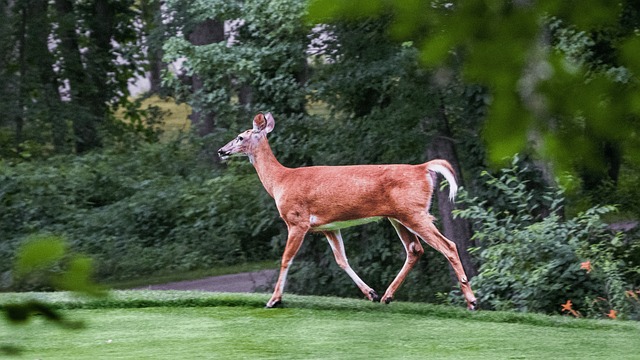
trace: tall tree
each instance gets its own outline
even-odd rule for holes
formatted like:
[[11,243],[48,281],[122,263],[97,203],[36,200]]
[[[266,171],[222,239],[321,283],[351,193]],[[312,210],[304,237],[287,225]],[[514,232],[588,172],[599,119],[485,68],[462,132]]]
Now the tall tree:
[[[473,234],[470,222],[466,219],[459,217],[454,217],[453,212],[455,205],[448,199],[448,190],[441,188],[436,191],[437,204],[443,231],[443,235],[455,242],[458,248],[458,252],[468,277],[472,278],[477,275],[477,268],[473,262],[470,255],[469,250],[473,245],[471,239]],[[459,186],[464,186],[464,178],[456,147],[454,136],[450,123],[451,120],[445,109],[444,99],[440,98],[440,103],[434,119],[428,122],[431,126],[435,125],[435,130],[426,151],[428,159],[444,159],[448,161],[456,172]],[[455,273],[451,273],[452,279],[454,285],[458,281]]]
[[[207,63],[200,63],[200,57],[206,56],[211,48],[226,45],[225,40],[224,24],[229,15],[227,11],[232,11],[239,5],[232,2],[225,4],[220,1],[212,1],[206,5],[193,1],[186,1],[168,0],[166,4],[169,21],[167,27],[174,36],[169,38],[163,50],[167,61],[181,63],[179,78],[168,77],[169,83],[174,87],[178,100],[188,102],[192,108],[192,112],[189,117],[193,128],[201,137],[212,133],[217,125],[216,119],[223,112],[219,105],[227,102],[230,97],[227,90],[229,86],[223,74],[214,75]],[[218,94],[217,101],[212,101],[212,94]],[[216,62],[215,58],[211,57],[207,62]],[[211,78],[216,77],[216,82]]]
[[0,30],[3,36],[0,45],[4,51],[0,59],[2,84],[0,90],[3,95],[0,105],[11,119],[11,123],[2,122],[3,131],[12,130],[11,140],[17,153],[27,155],[20,149],[38,147],[44,151],[52,145],[55,152],[67,152],[73,147],[69,145],[71,139],[75,152],[82,153],[101,146],[105,134],[115,134],[115,129],[122,127],[114,117],[117,108],[123,106],[128,108],[127,114],[133,113],[127,86],[130,79],[139,72],[142,57],[138,46],[140,34],[133,25],[136,20],[137,12],[133,1],[96,0],[81,2],[66,0],[18,0],[2,3],[0,10],[3,21]]
[[[44,133],[35,134],[31,130],[40,128],[49,129],[57,127],[55,110],[49,111],[49,109],[59,109],[60,99],[57,92],[57,83],[53,68],[55,60],[49,49],[49,36],[51,29],[47,1],[33,0],[21,0],[12,3],[7,7],[3,7],[3,15],[8,17],[12,30],[3,41],[7,51],[6,56],[3,60],[3,73],[7,81],[3,86],[6,90],[13,89],[12,94],[7,94],[8,102],[2,101],[14,108],[10,112],[15,124],[15,149],[20,153],[24,142],[28,140],[45,141],[51,141]],[[62,141],[55,141],[60,139],[54,139],[54,146],[58,151],[63,146]]]
[[[15,61],[15,54],[13,50],[13,41],[12,27],[10,26],[12,10],[8,2],[0,1],[0,113],[4,114],[0,119],[0,129],[4,137],[13,124],[15,107],[15,78],[11,66]],[[12,150],[14,143],[8,146],[5,144],[0,144],[0,155],[4,156],[8,152]]]
[[140,33],[135,30],[134,24],[137,14],[133,1],[95,0],[88,2],[73,2],[69,0],[55,0],[55,4],[58,23],[57,36],[60,40],[59,50],[61,63],[60,78],[68,84],[66,96],[69,102],[69,109],[74,114],[66,113],[72,122],[76,153],[82,153],[101,146],[104,135],[114,123],[114,114],[118,106],[125,106],[129,103],[127,86],[130,79],[142,72],[141,63],[143,59],[140,50]]
[[[60,41],[58,50],[60,54],[61,63],[60,74],[62,81],[67,81],[68,89],[65,95],[68,100],[67,112],[62,115],[72,119],[75,148],[77,152],[81,153],[91,148],[99,145],[96,125],[88,111],[88,103],[85,99],[91,92],[88,85],[89,81],[81,56],[80,35],[77,30],[78,17],[74,8],[74,3],[70,0],[55,0],[55,8],[58,26],[56,34]],[[76,113],[71,116],[71,111]]]
[[51,138],[54,148],[57,153],[61,153],[68,150],[66,140],[67,125],[58,114],[62,106],[62,100],[58,91],[58,79],[54,71],[56,59],[49,49],[50,45],[50,37],[52,30],[52,26],[43,26],[51,23],[49,12],[49,1],[45,0],[41,1],[36,1],[32,0],[29,8],[34,35],[32,39],[33,43],[33,67],[36,76],[34,80],[38,85],[36,93],[40,100],[38,100],[39,106],[35,106],[38,115],[51,131]]
[[[420,49],[422,62],[429,67],[446,67],[453,56],[464,56],[462,71],[466,80],[484,85],[491,91],[492,99],[482,135],[487,139],[489,159],[498,162],[531,146],[531,136],[540,136],[533,150],[554,163],[557,169],[569,170],[574,163],[578,166],[601,165],[607,157],[616,157],[615,150],[601,146],[603,139],[620,145],[640,159],[637,132],[639,128],[640,111],[636,105],[640,55],[640,39],[638,35],[638,1],[628,0],[613,4],[607,1],[592,1],[576,10],[573,2],[546,0],[531,2],[498,1],[404,2],[371,1],[356,7],[353,3],[331,0],[314,0],[309,11],[319,22],[330,18],[388,16],[393,18],[389,33],[400,39],[414,41]],[[580,31],[596,34],[603,28],[615,28],[618,22],[627,31],[618,31],[614,41],[594,42],[596,46],[612,47],[602,53],[612,57],[606,61],[616,64],[616,69],[607,73],[593,73],[587,66],[567,66],[568,55],[550,50],[545,22],[558,17]],[[622,83],[616,75],[626,76],[630,80]]]
[[162,86],[162,73],[167,67],[163,60],[163,54],[162,46],[167,37],[166,31],[166,27],[164,23],[164,12],[162,8],[163,1],[159,0],[140,0],[140,10],[141,16],[144,26],[144,42],[147,54],[150,88],[149,91],[152,94],[159,94],[163,95]]
[[[187,35],[189,42],[195,46],[200,46],[219,43],[225,40],[224,31],[224,21],[209,18],[194,26]],[[200,136],[204,136],[210,134],[215,130],[216,124],[216,112],[210,109],[195,108],[190,116],[192,125]],[[191,91],[195,94],[202,94],[215,90],[210,88],[205,87],[204,75],[197,74],[193,74],[190,79],[191,85]]]

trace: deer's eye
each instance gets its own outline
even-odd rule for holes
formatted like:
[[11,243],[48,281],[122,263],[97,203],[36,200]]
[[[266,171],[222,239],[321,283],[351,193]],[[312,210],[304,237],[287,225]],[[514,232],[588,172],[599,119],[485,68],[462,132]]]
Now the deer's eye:
[[238,141],[242,141],[245,139],[241,136],[238,136],[237,139]]

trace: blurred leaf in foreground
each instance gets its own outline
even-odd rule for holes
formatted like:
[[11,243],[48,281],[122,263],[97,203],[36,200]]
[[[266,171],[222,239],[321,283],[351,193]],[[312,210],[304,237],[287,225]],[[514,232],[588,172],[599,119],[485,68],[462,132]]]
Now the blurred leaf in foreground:
[[[41,285],[50,285],[59,290],[66,290],[89,296],[102,296],[106,294],[105,289],[91,282],[92,260],[86,256],[70,253],[66,241],[61,237],[46,235],[29,237],[17,252],[15,263],[15,271],[14,282],[29,281],[29,280],[44,283]],[[10,324],[25,324],[34,316],[41,316],[45,319],[65,328],[77,329],[83,327],[83,323],[66,319],[57,309],[44,302],[36,300],[28,300],[23,302],[0,305],[0,309]],[[19,355],[22,349],[13,345],[1,344],[0,353],[7,355]]]

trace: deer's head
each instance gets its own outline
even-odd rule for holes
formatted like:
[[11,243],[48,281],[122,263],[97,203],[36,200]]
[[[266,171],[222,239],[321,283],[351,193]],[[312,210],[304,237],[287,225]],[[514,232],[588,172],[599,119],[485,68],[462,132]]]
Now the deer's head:
[[254,117],[253,124],[253,128],[240,133],[237,137],[218,150],[219,157],[224,160],[233,155],[241,155],[252,156],[254,150],[261,139],[266,138],[266,135],[273,130],[275,123],[274,119],[271,113],[264,114],[260,113]]

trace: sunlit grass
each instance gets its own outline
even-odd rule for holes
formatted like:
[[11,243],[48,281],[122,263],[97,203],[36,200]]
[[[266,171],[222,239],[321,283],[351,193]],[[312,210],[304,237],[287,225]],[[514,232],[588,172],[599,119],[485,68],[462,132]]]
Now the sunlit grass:
[[177,104],[173,98],[167,98],[163,99],[155,95],[150,97],[149,97],[142,101],[142,107],[146,108],[150,106],[158,106],[162,111],[166,111],[169,113],[164,118],[164,123],[163,128],[165,132],[165,136],[170,136],[182,131],[185,132],[189,130],[190,126],[190,121],[188,117],[191,113],[191,107],[185,103]]
[[329,116],[331,112],[329,108],[326,103],[319,101],[312,101],[311,99],[307,99],[307,104],[306,108],[308,112],[310,115],[325,116]]
[[[146,109],[151,106],[156,106],[168,113],[164,118],[164,123],[162,127],[164,131],[162,139],[169,139],[180,132],[185,132],[189,130],[191,123],[188,117],[191,113],[192,109],[188,104],[184,103],[177,104],[174,99],[169,97],[161,98],[156,95],[143,99],[141,109]],[[312,115],[328,116],[330,112],[328,107],[324,102],[314,101],[308,98],[307,109],[308,113]]]
[[[191,123],[188,117],[191,113],[191,107],[187,104],[183,103],[177,104],[174,99],[169,97],[161,98],[156,95],[154,95],[141,100],[141,109],[145,110],[154,105],[167,114],[163,118],[163,123],[162,128],[164,132],[160,139],[170,139],[179,133],[188,131]],[[116,112],[116,116],[122,118],[123,109]]]

